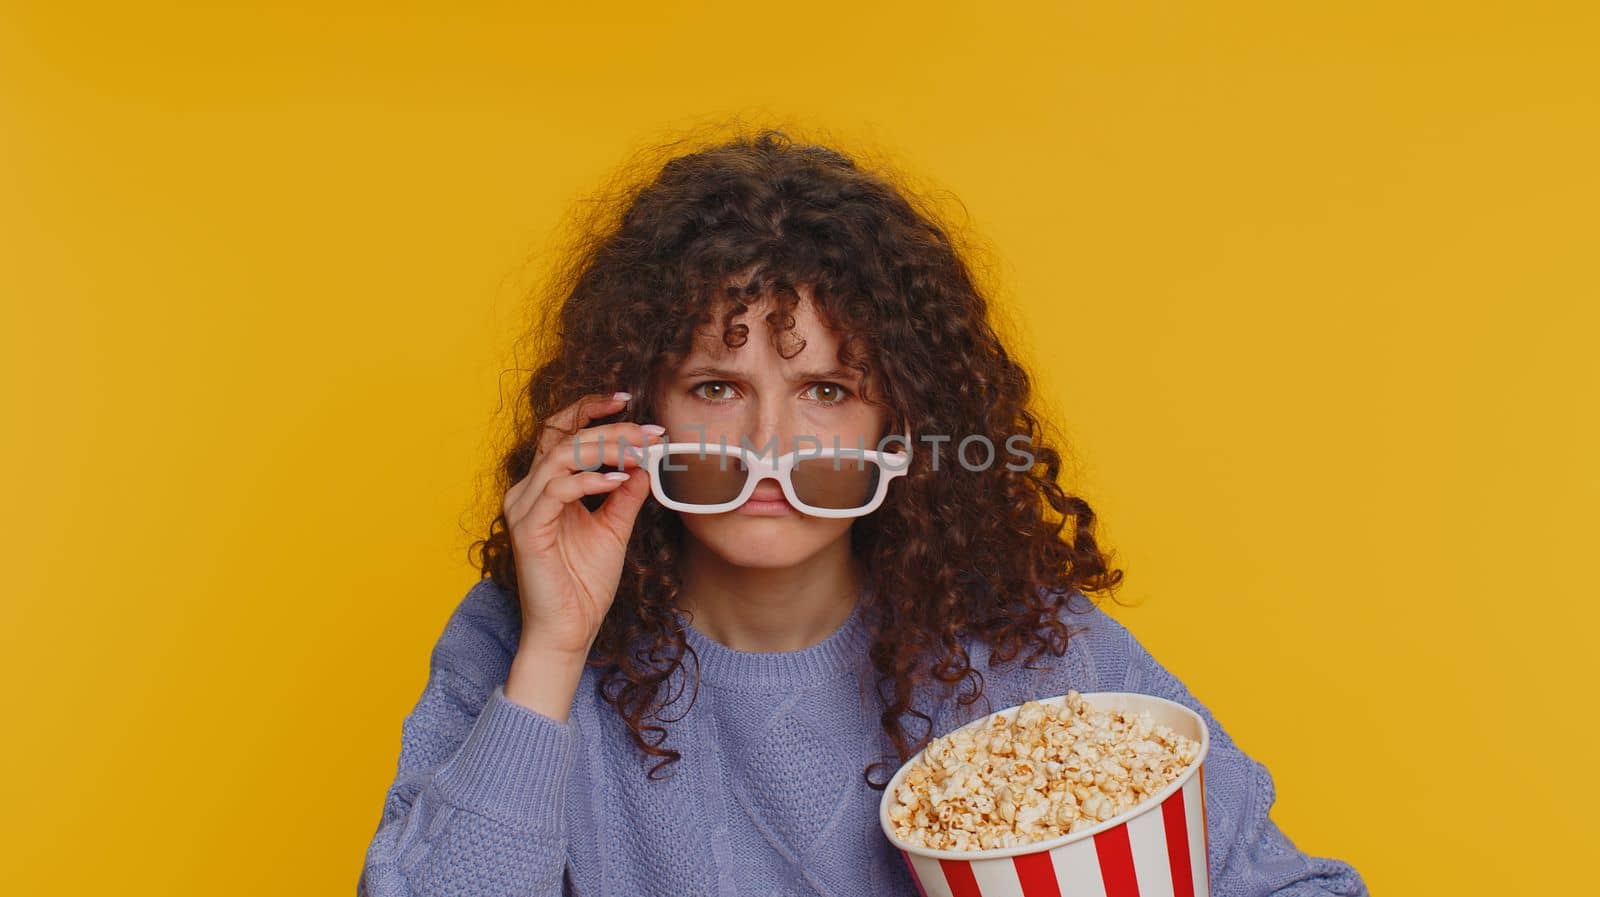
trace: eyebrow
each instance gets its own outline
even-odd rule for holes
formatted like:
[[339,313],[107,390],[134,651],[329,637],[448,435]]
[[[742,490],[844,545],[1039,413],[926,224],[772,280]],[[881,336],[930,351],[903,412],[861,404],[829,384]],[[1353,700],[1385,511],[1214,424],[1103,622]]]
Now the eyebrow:
[[[859,377],[858,372],[841,368],[833,368],[825,370],[799,372],[794,377],[794,382],[809,382],[815,380],[839,380],[854,383]],[[747,375],[743,372],[712,365],[703,365],[685,371],[681,376],[686,380],[701,377],[713,377],[743,382]]]

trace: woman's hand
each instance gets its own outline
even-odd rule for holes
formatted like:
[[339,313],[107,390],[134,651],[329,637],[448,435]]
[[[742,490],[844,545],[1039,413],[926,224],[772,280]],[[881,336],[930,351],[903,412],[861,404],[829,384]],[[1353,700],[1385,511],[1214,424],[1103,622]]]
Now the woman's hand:
[[[525,679],[530,658],[557,665],[575,689],[577,675],[614,599],[634,521],[649,491],[648,474],[638,465],[647,441],[664,442],[660,426],[623,422],[584,428],[589,420],[619,412],[628,397],[588,395],[558,412],[542,428],[529,473],[507,491],[502,507],[513,544],[523,627],[516,661],[523,661]],[[540,709],[563,720],[571,692],[563,702],[558,694],[545,694]],[[603,492],[613,493],[592,513],[579,499]],[[590,469],[602,464],[624,469],[607,473]],[[508,680],[507,695],[513,697],[513,681]],[[515,660],[512,680],[519,678]]]

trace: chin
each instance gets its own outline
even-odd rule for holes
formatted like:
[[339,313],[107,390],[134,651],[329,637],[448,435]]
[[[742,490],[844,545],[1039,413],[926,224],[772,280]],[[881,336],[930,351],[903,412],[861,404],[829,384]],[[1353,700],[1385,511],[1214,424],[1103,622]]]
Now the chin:
[[729,564],[754,568],[780,568],[794,566],[808,559],[847,534],[850,521],[807,517],[789,518],[746,517],[731,512],[721,515],[702,515],[699,520],[685,520],[685,528],[691,536]]

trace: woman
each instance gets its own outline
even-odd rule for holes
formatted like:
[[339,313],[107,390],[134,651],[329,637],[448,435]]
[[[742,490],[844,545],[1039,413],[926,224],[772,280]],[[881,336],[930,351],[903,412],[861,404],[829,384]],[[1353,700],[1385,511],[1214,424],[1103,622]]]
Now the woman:
[[[1203,713],[1214,735],[1205,778],[1213,894],[1362,894],[1366,889],[1349,865],[1300,853],[1267,816],[1274,795],[1267,771],[1240,751],[1190,693],[1087,596],[1111,594],[1122,580],[1095,542],[1091,507],[1056,484],[1063,461],[1028,408],[1031,381],[990,326],[987,306],[951,238],[904,192],[835,151],[767,131],[679,156],[617,201],[614,220],[597,219],[556,290],[548,356],[526,385],[514,448],[502,460],[502,511],[474,550],[484,578],[467,592],[434,648],[427,687],[403,726],[400,762],[359,882],[364,895],[915,895],[917,886],[879,828],[876,806],[889,776],[927,741],[991,710],[1068,691],[1138,691],[1177,700]],[[736,461],[719,496],[691,463],[654,465],[663,443],[696,442],[725,464],[721,445],[750,446],[753,459],[836,445],[907,463],[881,466],[859,495],[817,500],[813,480],[748,477]]]

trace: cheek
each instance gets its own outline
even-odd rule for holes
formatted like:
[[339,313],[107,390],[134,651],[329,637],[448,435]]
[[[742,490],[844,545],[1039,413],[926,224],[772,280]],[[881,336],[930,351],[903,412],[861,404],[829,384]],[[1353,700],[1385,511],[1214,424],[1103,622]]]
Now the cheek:
[[704,424],[704,419],[691,411],[682,400],[668,399],[657,404],[653,422],[666,427],[670,438],[676,441],[693,440],[695,431],[688,429],[689,424]]
[[677,441],[694,441],[698,439],[702,428],[711,442],[715,442],[717,434],[727,431],[728,411],[690,397],[672,396],[656,404],[655,422],[667,428],[670,436]]
[[874,413],[857,413],[849,415],[836,415],[831,419],[827,419],[825,415],[819,415],[815,428],[825,448],[831,446],[836,435],[841,448],[856,448],[858,444],[867,449],[874,449],[885,428]]

